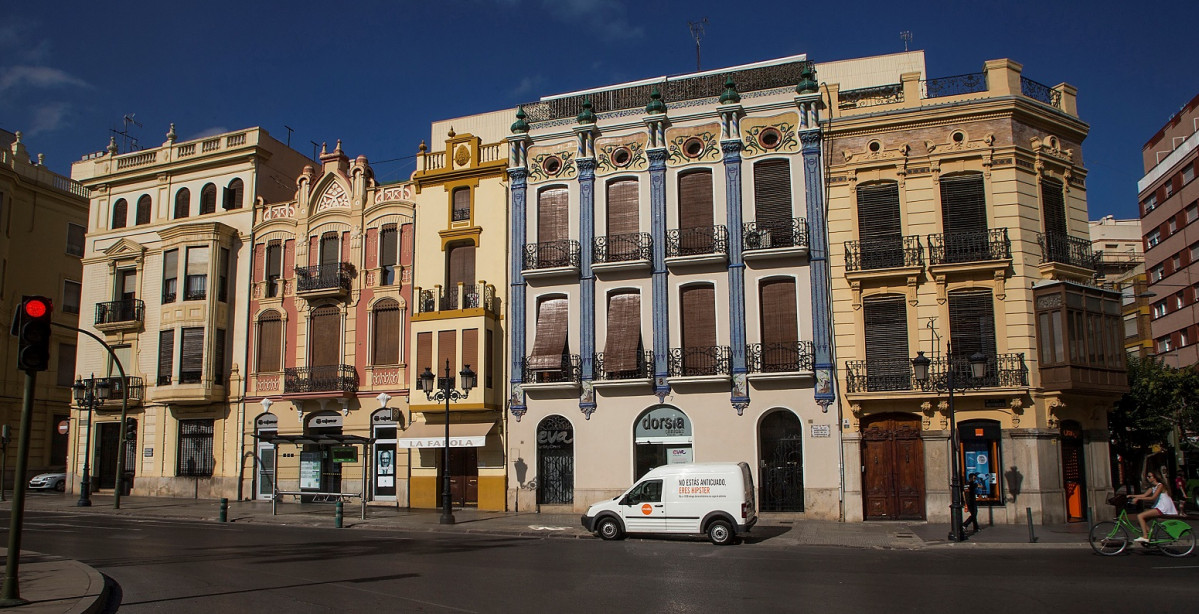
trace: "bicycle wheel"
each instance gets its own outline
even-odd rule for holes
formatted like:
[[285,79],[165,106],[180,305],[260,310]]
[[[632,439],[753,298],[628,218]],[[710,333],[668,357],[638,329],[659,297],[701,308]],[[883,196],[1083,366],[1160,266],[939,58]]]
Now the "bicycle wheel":
[[1112,556],[1120,554],[1127,546],[1129,542],[1128,532],[1125,528],[1112,521],[1107,521],[1096,524],[1089,533],[1089,541],[1091,546],[1096,553],[1106,556]]
[[1177,557],[1184,557],[1192,553],[1195,547],[1196,539],[1193,530],[1187,529],[1176,539],[1169,541],[1164,541],[1158,544],[1162,552],[1170,556]]

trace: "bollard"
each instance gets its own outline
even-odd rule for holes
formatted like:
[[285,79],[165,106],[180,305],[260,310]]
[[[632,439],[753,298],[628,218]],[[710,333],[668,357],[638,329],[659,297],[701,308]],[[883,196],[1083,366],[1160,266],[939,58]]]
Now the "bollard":
[[1029,538],[1029,543],[1036,543],[1037,539],[1034,534],[1033,517],[1030,507],[1026,507],[1027,520],[1028,524]]
[[335,528],[343,528],[343,502],[339,500],[335,503]]
[[227,522],[228,514],[228,498],[220,498],[219,517],[219,522]]

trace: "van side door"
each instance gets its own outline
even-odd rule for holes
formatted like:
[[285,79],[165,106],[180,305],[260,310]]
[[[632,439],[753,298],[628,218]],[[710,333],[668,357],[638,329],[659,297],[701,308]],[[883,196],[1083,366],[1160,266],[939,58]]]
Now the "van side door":
[[619,503],[621,514],[625,522],[626,530],[630,532],[662,532],[666,530],[666,509],[663,499],[663,481],[659,479],[652,479],[641,482],[627,493]]

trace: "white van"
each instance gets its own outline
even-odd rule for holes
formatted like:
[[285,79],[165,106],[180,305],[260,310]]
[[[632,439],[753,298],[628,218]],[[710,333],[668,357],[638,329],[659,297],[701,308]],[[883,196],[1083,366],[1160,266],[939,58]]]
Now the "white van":
[[628,490],[613,499],[592,505],[581,519],[583,527],[606,540],[618,539],[627,533],[704,534],[716,545],[730,544],[738,537],[750,531],[757,521],[753,479],[748,463],[701,463],[666,465],[652,469]]

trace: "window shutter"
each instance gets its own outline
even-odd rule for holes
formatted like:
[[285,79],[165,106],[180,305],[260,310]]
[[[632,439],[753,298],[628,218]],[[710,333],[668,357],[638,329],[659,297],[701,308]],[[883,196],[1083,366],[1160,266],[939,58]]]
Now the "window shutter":
[[465,221],[470,219],[470,192],[469,188],[458,188],[453,191],[452,218],[453,221]]
[[321,235],[320,240],[319,264],[323,265],[328,265],[337,264],[340,260],[338,234],[335,232],[326,232]]
[[988,228],[986,215],[985,186],[982,174],[973,172],[972,174],[946,177],[941,178],[940,185],[943,229],[946,234],[985,232]]
[[135,225],[149,224],[151,220],[152,201],[150,195],[142,195],[137,202]]
[[976,352],[980,352],[990,358],[996,355],[996,337],[992,293],[988,290],[962,290],[948,293],[950,324],[950,332],[953,354],[958,358],[968,357]]
[[158,365],[158,383],[161,385],[166,385],[171,383],[173,376],[173,365],[175,332],[174,329],[160,331]]
[[902,232],[900,218],[900,203],[897,183],[890,183],[862,186],[857,188],[859,238],[863,241],[878,239],[902,240]]
[[608,182],[606,201],[606,233],[608,237],[615,236],[639,233],[639,224],[638,179],[620,179]]
[[451,376],[455,375],[458,371],[457,362],[457,330],[438,331],[438,359],[433,372],[440,377],[444,377],[447,360],[450,367]]
[[905,296],[885,295],[863,299],[863,306],[866,340],[866,357],[868,361],[908,361],[913,357],[909,355]]
[[638,367],[638,352],[641,346],[640,294],[635,292],[611,295],[608,302],[607,333],[603,360],[605,371],[614,373],[630,371],[636,371]]
[[199,383],[202,377],[203,367],[204,328],[199,327],[193,328],[182,328],[181,371],[180,381],[184,383]]
[[77,345],[61,343],[58,346],[58,356],[56,384],[63,387],[73,386],[77,351]]
[[568,213],[568,192],[566,188],[550,188],[540,192],[538,206],[538,228],[537,243],[544,243],[554,242],[567,240],[569,232]]
[[177,219],[188,217],[190,212],[190,191],[186,188],[182,188],[177,192],[175,201],[174,218]]
[[1068,235],[1068,229],[1064,198],[1063,185],[1059,180],[1051,178],[1042,178],[1041,183],[1041,191],[1045,234],[1063,237]]
[[396,224],[384,225],[380,234],[380,246],[379,263],[380,267],[385,267],[397,265],[398,245],[398,236]]
[[392,300],[384,300],[374,307],[373,352],[372,365],[390,365],[399,364],[399,327],[400,313],[398,303]]
[[772,159],[759,162],[754,165],[755,220],[759,226],[766,225],[772,227],[788,223],[793,218],[792,209],[790,170],[789,161],[785,159]]
[[485,373],[476,367],[475,371],[484,377],[486,388],[494,388],[494,383],[493,373],[501,372],[503,359],[496,351],[498,349],[494,342],[494,331],[490,329],[485,329],[485,340],[484,355],[489,361]]
[[479,357],[479,348],[478,329],[466,329],[462,331],[462,363],[463,367],[469,365],[476,374],[480,372]]
[[457,283],[473,284],[475,280],[475,245],[460,245],[450,246],[447,286],[445,292],[450,293],[457,292]]
[[568,307],[568,300],[564,298],[543,299],[539,304],[533,351],[529,361],[529,370],[560,369],[563,363],[563,355],[567,353]]
[[686,286],[682,290],[682,340],[684,349],[697,348],[704,348],[716,346],[715,290],[713,285]]
[[124,198],[118,200],[114,203],[111,224],[111,228],[116,229],[125,228],[127,223],[127,214],[128,203]]
[[798,325],[795,282],[792,278],[791,279],[769,280],[763,283],[759,292],[761,331],[761,339],[762,343],[783,344],[792,344],[798,340]]
[[216,189],[215,185],[210,183],[205,185],[202,189],[201,195],[200,210],[200,215],[214,213],[216,208]]
[[282,246],[280,240],[273,240],[268,243],[266,248],[265,269],[265,277],[268,279],[281,277],[282,269]]
[[335,306],[323,306],[314,310],[311,320],[311,335],[310,344],[311,366],[334,366],[340,364],[340,357],[342,349],[340,338],[341,334],[341,314]]
[[416,365],[416,371],[418,375],[424,372],[425,368],[432,368],[432,332],[420,332],[417,334]]
[[214,382],[219,385],[224,385],[225,359],[226,331],[222,329],[216,329],[214,343],[214,367],[213,371],[214,375]]
[[712,185],[712,176],[710,171],[699,171],[680,175],[678,181],[679,203],[679,229],[710,227],[714,225]]
[[225,199],[224,208],[227,210],[242,209],[243,195],[243,182],[240,178],[232,180],[225,192]]
[[259,372],[276,372],[281,370],[281,350],[283,323],[278,312],[270,311],[263,314],[259,319],[258,352],[257,366]]

